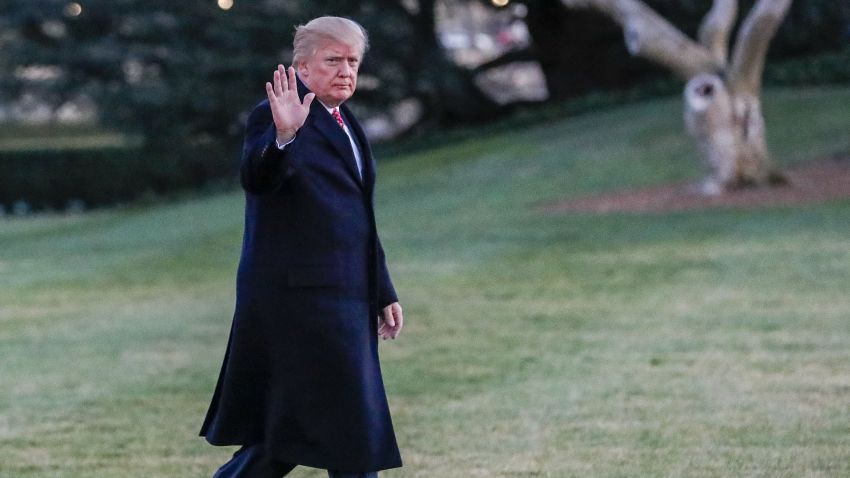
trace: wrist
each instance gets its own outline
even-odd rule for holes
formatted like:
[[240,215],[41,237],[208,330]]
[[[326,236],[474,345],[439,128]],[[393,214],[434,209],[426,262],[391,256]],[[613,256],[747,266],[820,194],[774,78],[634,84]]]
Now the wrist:
[[279,144],[285,144],[291,141],[295,136],[297,130],[276,130],[276,139]]

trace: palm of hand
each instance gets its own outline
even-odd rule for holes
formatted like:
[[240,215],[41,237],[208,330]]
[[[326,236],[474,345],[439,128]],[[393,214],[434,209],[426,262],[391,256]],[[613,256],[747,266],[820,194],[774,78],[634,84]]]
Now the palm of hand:
[[298,95],[294,68],[290,66],[287,78],[287,70],[280,64],[274,74],[273,82],[266,82],[266,89],[274,123],[279,136],[287,138],[294,136],[295,132],[303,125],[309,113],[311,103],[316,95],[308,92],[302,103]]

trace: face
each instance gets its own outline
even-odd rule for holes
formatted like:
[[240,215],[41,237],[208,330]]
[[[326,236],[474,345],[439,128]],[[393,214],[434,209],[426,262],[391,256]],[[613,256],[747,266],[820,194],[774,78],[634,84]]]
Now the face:
[[358,70],[360,65],[361,57],[359,45],[349,45],[332,40],[328,40],[320,44],[313,56],[301,61],[297,67],[300,78],[311,91],[315,93],[317,98],[328,107],[335,107],[345,101],[352,96],[355,90]]

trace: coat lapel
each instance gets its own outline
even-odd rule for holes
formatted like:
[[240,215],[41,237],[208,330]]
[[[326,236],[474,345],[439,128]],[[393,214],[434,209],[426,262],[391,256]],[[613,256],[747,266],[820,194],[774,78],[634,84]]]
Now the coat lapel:
[[346,122],[350,130],[354,134],[357,143],[359,143],[361,155],[361,159],[363,163],[363,181],[367,191],[371,191],[375,183],[375,174],[373,158],[371,149],[364,131],[356,120],[348,107],[343,104],[340,108]]
[[[358,171],[356,162],[349,138],[344,131],[318,100],[313,100],[310,114],[318,131],[325,136],[337,151],[346,168],[361,188],[365,186]],[[355,122],[347,108],[343,106],[341,109],[344,113],[348,125],[352,132]],[[298,83],[299,95],[302,99],[309,91],[299,78]],[[367,160],[366,151],[361,151],[362,158],[365,164]],[[367,169],[364,163],[363,179],[367,179]],[[362,145],[365,142],[359,139]]]

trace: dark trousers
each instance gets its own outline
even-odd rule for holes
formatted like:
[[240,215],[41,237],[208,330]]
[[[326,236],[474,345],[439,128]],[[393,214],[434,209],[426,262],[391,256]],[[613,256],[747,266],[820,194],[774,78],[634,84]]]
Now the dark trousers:
[[[213,478],[282,478],[298,465],[271,460],[266,454],[262,444],[255,444],[241,447],[228,462],[221,466],[213,476]],[[329,478],[377,478],[377,472],[359,473],[346,473],[328,470]]]

